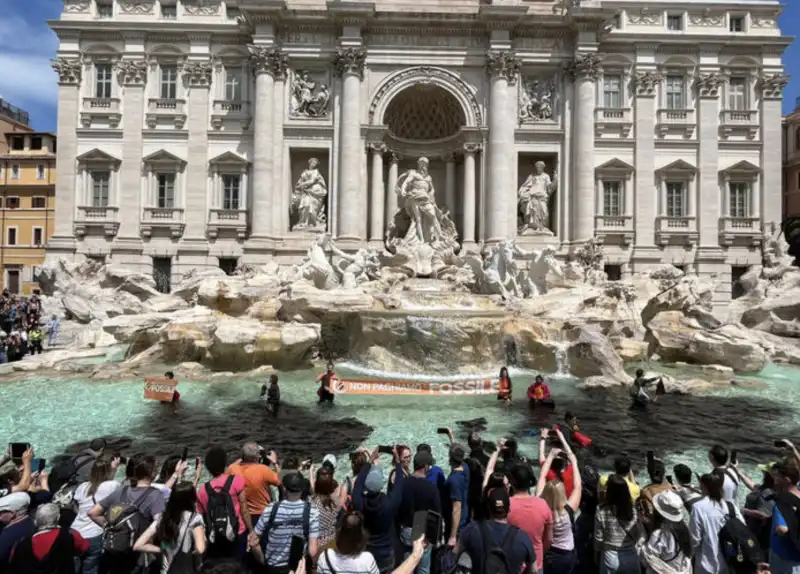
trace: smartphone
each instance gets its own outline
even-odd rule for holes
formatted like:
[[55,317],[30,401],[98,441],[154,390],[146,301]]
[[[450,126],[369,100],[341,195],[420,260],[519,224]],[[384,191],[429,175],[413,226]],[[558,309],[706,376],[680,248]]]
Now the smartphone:
[[303,557],[305,549],[305,539],[302,537],[292,536],[291,541],[288,566],[293,573],[296,570],[299,563]]
[[437,427],[436,433],[439,434],[445,434],[445,435],[449,434],[449,432],[448,428],[442,427],[438,428]]
[[427,540],[429,544],[434,545],[438,544],[442,537],[444,523],[441,515],[433,511],[427,511],[427,526],[425,534]]
[[737,464],[738,460],[738,453],[735,449],[731,451],[730,456],[730,461],[733,465]]
[[412,534],[411,536],[412,540],[417,540],[421,536],[427,534],[428,516],[428,510],[422,510],[414,513],[412,527]]
[[10,445],[10,450],[12,459],[21,459],[26,451],[30,447],[29,443],[15,443],[11,442]]
[[380,454],[393,454],[394,449],[395,448],[389,445],[381,445],[377,447]]
[[46,459],[42,459],[36,458],[37,459],[32,459],[31,464],[31,472],[36,473],[41,473],[44,469],[46,465]]
[[789,447],[785,440],[782,439],[774,441],[774,446],[778,448],[785,448]]
[[181,459],[182,462],[184,462],[188,459],[189,449],[188,447],[184,447]]

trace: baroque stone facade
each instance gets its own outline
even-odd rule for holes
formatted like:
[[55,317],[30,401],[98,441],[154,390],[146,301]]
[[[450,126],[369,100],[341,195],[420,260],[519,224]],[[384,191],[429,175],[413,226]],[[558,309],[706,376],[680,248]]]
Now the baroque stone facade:
[[398,206],[397,179],[424,155],[436,202],[456,227],[460,250],[474,250],[518,237],[520,248],[549,247],[563,260],[592,238],[603,244],[609,275],[624,275],[665,263],[721,279],[716,304],[729,301],[731,280],[761,258],[759,246],[767,223],[781,220],[781,151],[775,143],[781,138],[782,53],[789,42],[775,25],[778,3],[738,2],[735,10],[728,5],[592,0],[573,2],[428,2],[424,18],[408,4],[379,0],[370,3],[269,1],[69,0],[54,28],[61,41],[55,65],[59,82],[58,206],[51,255],[105,259],[175,278],[196,267],[298,261],[315,235],[329,232],[345,250],[385,246]]

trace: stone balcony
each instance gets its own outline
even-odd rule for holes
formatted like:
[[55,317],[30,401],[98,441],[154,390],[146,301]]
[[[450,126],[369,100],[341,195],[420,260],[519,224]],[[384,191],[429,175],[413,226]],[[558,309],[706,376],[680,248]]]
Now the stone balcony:
[[148,107],[145,119],[148,127],[154,129],[163,124],[171,124],[177,129],[182,129],[186,121],[186,111],[185,100],[181,99],[167,99],[159,98],[148,100]]
[[83,98],[82,107],[80,117],[81,125],[85,128],[90,128],[98,123],[113,129],[118,128],[121,120],[120,101],[118,98]]
[[209,239],[215,239],[222,234],[231,233],[235,235],[237,239],[246,239],[248,230],[248,214],[247,210],[210,209],[209,213],[209,220],[207,226],[207,235]]
[[85,206],[79,206],[77,216],[74,222],[74,232],[77,237],[83,237],[88,233],[96,229],[102,230],[103,234],[107,236],[112,237],[116,235],[120,225],[118,217],[118,207],[112,206],[101,207]]
[[691,137],[695,130],[696,126],[696,117],[694,109],[661,109],[657,110],[656,129],[659,135],[663,137],[670,133],[680,133],[686,138]]
[[699,238],[696,223],[696,218],[692,216],[675,217],[661,216],[656,218],[656,225],[655,229],[656,241],[658,245],[679,244],[683,244],[689,246],[696,245]]
[[631,108],[595,108],[595,133],[598,137],[610,132],[614,131],[619,133],[621,137],[625,138],[629,136],[633,126],[632,112]]
[[215,100],[213,106],[211,117],[211,125],[214,130],[220,130],[224,127],[229,127],[243,130],[249,129],[252,119],[249,102],[224,100]]
[[183,208],[169,208],[145,207],[142,219],[140,223],[140,232],[143,237],[151,237],[155,230],[166,230],[174,238],[178,238],[182,236],[185,226],[183,219]]
[[749,139],[755,139],[758,134],[760,126],[758,112],[754,110],[725,110],[720,113],[720,134],[723,138],[727,138],[732,135],[744,135]]
[[760,245],[763,239],[763,233],[761,227],[761,218],[757,217],[722,217],[719,221],[719,232],[720,244],[724,246],[730,246],[737,242],[746,243],[755,246]]
[[608,239],[626,245],[632,244],[634,239],[633,215],[610,216],[602,215],[595,215],[595,236],[600,240],[604,242]]

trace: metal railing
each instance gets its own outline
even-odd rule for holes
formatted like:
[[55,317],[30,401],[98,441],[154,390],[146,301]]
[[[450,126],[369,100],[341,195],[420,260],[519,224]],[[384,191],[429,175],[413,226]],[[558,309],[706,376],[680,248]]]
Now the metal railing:
[[12,120],[23,124],[27,126],[30,122],[30,116],[28,112],[7,102],[2,98],[0,98],[0,116],[4,116]]

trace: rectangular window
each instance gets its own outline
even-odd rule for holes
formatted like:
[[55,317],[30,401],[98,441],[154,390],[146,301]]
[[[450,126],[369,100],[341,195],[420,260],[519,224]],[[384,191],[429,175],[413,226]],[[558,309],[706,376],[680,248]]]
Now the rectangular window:
[[31,200],[31,207],[34,209],[42,209],[46,208],[46,197],[42,196],[34,196]]
[[41,150],[43,146],[43,142],[42,137],[38,136],[32,136],[31,139],[31,150]]
[[16,180],[20,178],[20,166],[17,164],[13,164],[11,167],[11,178],[12,180]]
[[44,231],[42,227],[33,227],[33,246],[41,246],[44,241]]
[[746,110],[746,79],[742,77],[731,77],[728,86],[728,109],[731,110],[742,111]]
[[175,174],[158,174],[157,178],[158,184],[157,208],[174,208],[175,192],[175,184],[176,178]]
[[683,19],[682,15],[667,15],[667,29],[670,31],[683,31]]
[[730,32],[744,32],[744,17],[740,16],[730,16],[729,28]]
[[241,101],[242,97],[242,69],[240,68],[231,67],[225,69],[226,78],[225,79],[225,99],[229,101]]
[[7,245],[12,246],[17,245],[17,227],[9,227],[7,231]]
[[95,91],[95,97],[104,99],[111,98],[112,90],[112,68],[111,64],[95,64],[95,80],[96,84]]
[[97,8],[97,14],[99,18],[113,18],[113,4],[102,4],[98,3]]
[[38,163],[37,168],[37,180],[44,180],[45,178],[45,169],[44,165]]
[[16,136],[11,138],[11,149],[17,151],[25,150],[24,149],[25,140],[24,136]]
[[622,199],[621,182],[617,181],[603,181],[603,215],[609,217],[618,217],[622,215],[622,207],[621,209]]
[[110,172],[106,171],[96,171],[91,173],[92,185],[92,207],[108,207],[109,203],[110,177]]
[[174,5],[165,5],[161,4],[161,15],[163,19],[172,20],[177,19],[177,7]]
[[621,107],[621,92],[622,80],[620,76],[603,76],[603,107],[616,109]]
[[684,77],[677,75],[670,75],[666,77],[665,84],[665,104],[667,109],[676,110],[685,108],[684,91]]
[[19,209],[20,207],[20,198],[15,196],[10,196],[6,198],[6,208],[9,209]]
[[745,182],[731,182],[729,185],[729,216],[736,218],[744,218],[749,217],[750,209],[750,185]]
[[227,18],[231,20],[235,20],[241,17],[241,13],[239,9],[235,7],[229,6],[227,6],[226,9]]
[[672,218],[685,217],[685,184],[682,182],[667,182],[666,188],[666,216]]
[[219,268],[225,272],[228,276],[234,275],[238,266],[238,258],[222,258],[222,257],[218,259],[219,264]]
[[178,71],[176,66],[162,66],[161,69],[160,94],[162,99],[177,99],[177,81]]
[[228,174],[222,176],[223,186],[223,209],[228,210],[236,210],[240,209],[240,193],[241,175],[234,175]]

